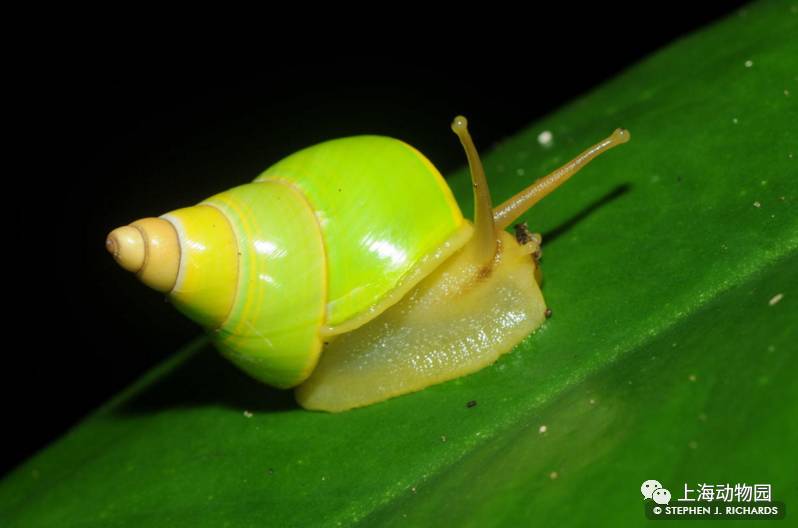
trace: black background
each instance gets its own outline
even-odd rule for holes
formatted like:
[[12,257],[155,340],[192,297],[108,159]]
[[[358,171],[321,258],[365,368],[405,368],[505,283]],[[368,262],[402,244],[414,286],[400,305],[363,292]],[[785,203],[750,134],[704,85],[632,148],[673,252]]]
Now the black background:
[[12,198],[13,226],[22,228],[18,243],[27,257],[12,263],[16,273],[9,282],[25,289],[25,303],[14,301],[19,319],[8,322],[2,377],[6,427],[0,473],[10,469],[54,439],[200,331],[157,295],[115,265],[102,244],[109,229],[142,217],[159,215],[250,180],[276,160],[307,145],[335,137],[366,133],[384,134],[404,139],[424,152],[444,174],[465,163],[461,148],[447,125],[458,112],[467,115],[478,147],[484,149],[627,68],[664,45],[735,10],[743,2],[727,2],[723,5],[666,10],[604,6],[592,13],[572,13],[568,6],[550,8],[551,25],[540,24],[514,40],[498,43],[484,34],[441,27],[445,44],[434,49],[412,45],[413,33],[409,28],[401,45],[365,57],[337,49],[330,40],[313,42],[305,34],[299,43],[280,45],[250,43],[247,50],[183,46],[144,46],[146,31],[130,44],[116,48],[104,40],[82,39],[79,46],[49,50],[49,60],[34,64],[36,87],[17,107],[47,109],[42,115],[31,111],[28,123],[16,132],[32,148],[20,150],[27,170],[6,176],[23,182],[25,190]]

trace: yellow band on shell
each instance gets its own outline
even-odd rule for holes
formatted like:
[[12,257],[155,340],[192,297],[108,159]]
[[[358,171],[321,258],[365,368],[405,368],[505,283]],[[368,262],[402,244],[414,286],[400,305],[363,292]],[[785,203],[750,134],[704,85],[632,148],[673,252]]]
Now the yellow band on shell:
[[176,283],[170,294],[171,300],[179,310],[198,323],[208,328],[218,328],[228,316],[234,302],[238,281],[238,247],[232,228],[223,213],[214,207],[206,205],[198,205],[177,210],[161,216],[172,224],[178,232],[181,244],[181,261]]

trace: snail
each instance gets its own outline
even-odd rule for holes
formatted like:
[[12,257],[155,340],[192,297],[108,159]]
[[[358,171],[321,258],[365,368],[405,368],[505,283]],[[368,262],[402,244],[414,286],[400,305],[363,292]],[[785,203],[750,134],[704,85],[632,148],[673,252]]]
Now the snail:
[[166,295],[180,311],[207,329],[212,341],[221,353],[253,378],[279,388],[295,388],[295,397],[303,408],[336,412],[367,405],[481,370],[542,325],[548,312],[539,287],[540,236],[518,227],[515,237],[505,231],[519,216],[601,153],[630,139],[628,131],[619,129],[569,162],[493,209],[483,167],[463,116],[457,116],[450,126],[462,143],[470,168],[475,204],[474,222],[465,220],[448,185],[431,162],[416,149],[399,140],[381,136],[357,136],[327,141],[291,154],[265,171],[251,183],[237,186],[194,205],[116,228],[106,238],[106,247],[121,267],[135,273],[143,283]]

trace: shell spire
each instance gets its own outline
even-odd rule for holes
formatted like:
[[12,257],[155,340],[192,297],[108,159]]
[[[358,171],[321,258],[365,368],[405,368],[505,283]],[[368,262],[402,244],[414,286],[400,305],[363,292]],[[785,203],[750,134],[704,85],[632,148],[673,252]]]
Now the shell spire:
[[106,237],[106,248],[122,268],[135,273],[144,284],[160,292],[170,292],[174,287],[177,279],[180,262],[180,245],[178,235],[171,223],[161,218],[146,218],[115,229]]
[[231,311],[238,282],[238,256],[235,235],[224,215],[218,209],[200,204],[172,211],[157,218],[146,218],[113,230],[106,239],[106,248],[121,267],[136,274],[139,280],[155,290],[166,294],[171,302],[188,317],[209,329],[217,329],[221,327]]

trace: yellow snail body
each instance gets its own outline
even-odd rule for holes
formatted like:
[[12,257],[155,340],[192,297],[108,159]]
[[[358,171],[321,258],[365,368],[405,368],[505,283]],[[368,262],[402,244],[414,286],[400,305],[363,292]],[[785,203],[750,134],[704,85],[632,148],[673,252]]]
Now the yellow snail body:
[[109,234],[105,245],[122,267],[136,273],[140,281],[168,295],[177,308],[206,328],[219,351],[251,376],[278,388],[296,387],[297,402],[309,409],[340,411],[381,401],[477,371],[495,361],[543,323],[547,310],[539,286],[540,236],[520,229],[515,238],[504,231],[516,218],[600,153],[629,140],[628,132],[621,129],[494,209],[480,160],[462,116],[451,123],[467,153],[474,188],[475,214],[474,224],[464,219],[449,188],[433,164],[414,148],[396,139],[377,136],[360,136],[328,141],[300,151],[276,163],[253,181],[208,198],[199,204],[118,228]]

